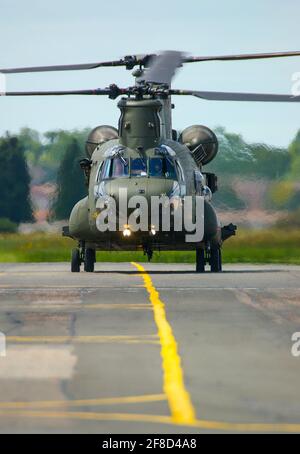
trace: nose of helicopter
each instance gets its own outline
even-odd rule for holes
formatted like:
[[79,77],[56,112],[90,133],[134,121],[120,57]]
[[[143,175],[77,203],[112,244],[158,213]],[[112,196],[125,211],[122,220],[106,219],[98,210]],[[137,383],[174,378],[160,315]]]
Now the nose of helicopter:
[[154,235],[153,230],[155,232],[151,222],[153,197],[158,197],[169,194],[171,192],[173,185],[173,181],[167,181],[163,178],[137,177],[139,178],[121,179],[117,179],[110,182],[110,186],[109,195],[114,198],[116,205],[116,213],[117,219],[121,219],[124,226],[123,236],[131,236],[130,231],[131,227],[129,218],[131,214],[137,210],[148,214],[148,230]]
[[146,199],[148,203],[151,203],[151,197],[156,196],[168,195],[172,191],[173,181],[162,178],[158,178],[138,177],[140,178],[121,179],[115,180],[110,182],[109,195],[119,202],[120,196],[126,192],[127,196],[127,203],[132,197],[139,196]]

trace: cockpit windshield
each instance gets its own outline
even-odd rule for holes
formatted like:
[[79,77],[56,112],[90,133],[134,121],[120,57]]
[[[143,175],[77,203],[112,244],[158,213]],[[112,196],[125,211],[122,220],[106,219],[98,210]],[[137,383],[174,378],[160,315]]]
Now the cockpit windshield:
[[[131,158],[130,160],[127,158],[114,157],[114,158],[107,159],[101,163],[96,180],[97,182],[113,178],[122,178],[131,176],[132,177],[146,177],[163,178],[175,180],[178,180],[178,177],[175,166],[176,162],[172,159],[167,157],[152,157],[147,159],[137,158]],[[181,180],[180,175],[179,176],[179,180]]]

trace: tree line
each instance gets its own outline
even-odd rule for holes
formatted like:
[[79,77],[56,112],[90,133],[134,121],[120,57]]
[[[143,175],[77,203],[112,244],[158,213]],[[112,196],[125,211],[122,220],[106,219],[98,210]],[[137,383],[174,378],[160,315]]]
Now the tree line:
[[[2,226],[16,225],[22,222],[32,222],[34,218],[33,211],[30,201],[30,185],[40,185],[48,182],[55,183],[57,187],[56,195],[52,203],[51,219],[67,219],[74,204],[87,194],[82,171],[78,162],[85,155],[84,146],[90,129],[67,131],[49,131],[43,134],[28,128],[24,128],[17,134],[13,135],[7,134],[0,138],[0,231]],[[204,169],[208,171],[214,171],[222,178],[222,191],[217,192],[215,199],[217,204],[225,202],[231,208],[236,209],[243,208],[242,203],[232,185],[233,178],[263,179],[264,181],[273,182],[272,191],[273,202],[280,208],[280,199],[292,209],[300,205],[300,194],[296,191],[291,190],[299,180],[300,168],[300,130],[288,148],[281,148],[273,147],[263,144],[249,144],[244,141],[243,137],[237,134],[229,133],[220,127],[215,130],[218,137],[220,150],[215,160]]]

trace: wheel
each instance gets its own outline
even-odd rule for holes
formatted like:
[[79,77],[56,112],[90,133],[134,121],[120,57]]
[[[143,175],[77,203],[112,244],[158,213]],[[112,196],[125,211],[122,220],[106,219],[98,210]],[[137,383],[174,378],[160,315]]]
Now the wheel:
[[215,248],[210,250],[210,262],[211,272],[221,272],[222,270],[222,262],[221,249],[219,248]]
[[196,272],[199,273],[204,273],[205,271],[205,251],[206,250],[198,248],[200,249],[196,249]]
[[87,249],[85,250],[84,267],[84,271],[89,272],[94,272],[95,254],[95,250],[93,249]]
[[81,265],[80,256],[80,252],[78,248],[74,248],[72,251],[71,256],[71,272],[80,272],[80,263]]

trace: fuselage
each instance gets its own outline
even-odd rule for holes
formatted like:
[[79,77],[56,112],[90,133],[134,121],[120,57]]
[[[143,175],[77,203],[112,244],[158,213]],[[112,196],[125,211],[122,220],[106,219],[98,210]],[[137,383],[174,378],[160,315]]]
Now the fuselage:
[[[75,238],[90,243],[97,249],[106,250],[115,249],[130,250],[149,245],[154,248],[171,250],[184,249],[195,249],[195,243],[186,241],[187,230],[183,227],[180,231],[175,231],[172,219],[172,207],[184,204],[184,200],[188,195],[193,199],[192,208],[189,213],[192,222],[195,216],[195,199],[199,192],[197,186],[196,175],[199,170],[186,146],[172,140],[161,140],[156,147],[141,151],[123,146],[119,139],[107,141],[97,148],[92,154],[88,196],[77,203],[72,211],[69,224],[70,235]],[[115,201],[117,224],[121,216],[124,223],[115,231],[99,231],[97,224],[97,218],[101,212],[98,201],[106,198]],[[215,211],[208,200],[204,200],[204,233],[201,243],[209,242],[220,243],[221,239],[221,230]],[[128,218],[124,221],[120,208],[120,195],[126,194],[127,210],[127,217],[137,208],[134,204],[136,196],[144,200],[139,210],[145,215],[146,209],[148,221],[147,230],[132,231]],[[167,198],[172,201],[171,210],[170,229],[164,232],[162,223],[161,212],[158,224],[154,225],[151,221],[151,211],[155,198]],[[130,230],[130,235],[124,235],[124,229]],[[130,199],[134,203],[128,207]],[[103,211],[108,206],[102,206]]]

